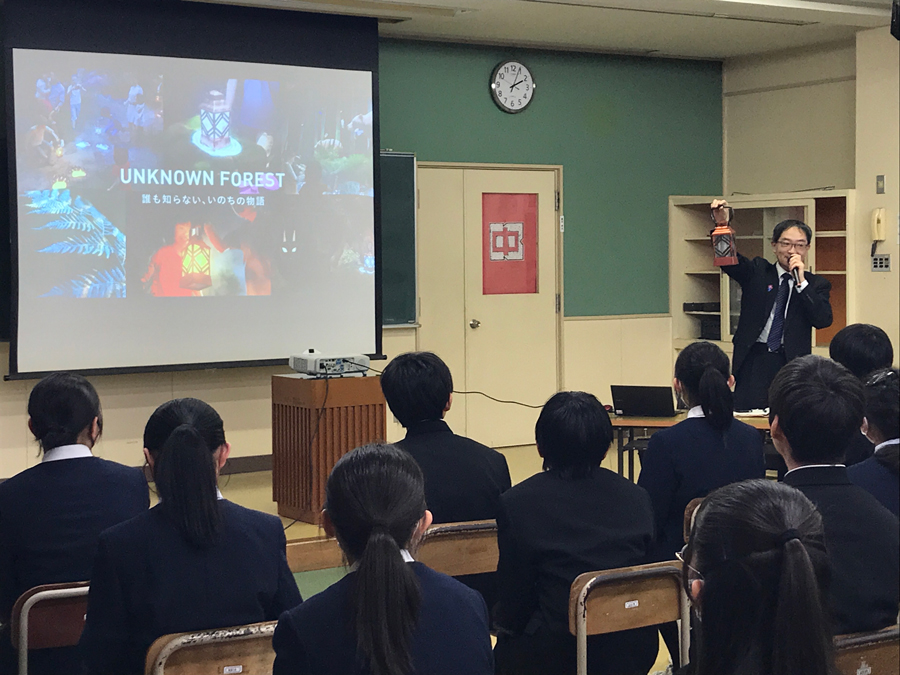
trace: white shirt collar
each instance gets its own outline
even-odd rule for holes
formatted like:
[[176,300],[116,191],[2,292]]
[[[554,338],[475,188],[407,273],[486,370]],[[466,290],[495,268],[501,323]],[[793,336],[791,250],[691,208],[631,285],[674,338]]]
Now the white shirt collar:
[[[415,562],[413,557],[407,549],[401,549],[400,552],[404,562],[408,563]],[[354,572],[358,569],[359,561],[355,561],[349,568],[349,572]]]
[[[788,273],[788,270],[786,270],[781,266],[779,262],[776,262],[775,266],[777,271],[779,280],[781,279],[783,275]],[[793,277],[791,276],[789,280],[789,281],[793,281]]]
[[891,439],[883,442],[877,445],[874,450],[875,453],[882,449],[892,445],[896,445],[900,444],[900,438],[894,438],[896,439]]
[[218,501],[219,500],[223,500],[225,498],[224,497],[218,487],[217,486],[216,492]]
[[70,445],[59,446],[43,453],[41,463],[80,458],[85,458],[93,456],[90,448],[81,444],[74,444]]
[[790,470],[784,474],[785,476],[793,472],[808,468],[816,468],[833,467],[837,467],[846,468],[846,464],[840,463],[842,464],[813,464],[800,466]]
[[693,407],[689,410],[687,414],[686,419],[697,418],[704,418],[705,416],[701,406],[698,405]]

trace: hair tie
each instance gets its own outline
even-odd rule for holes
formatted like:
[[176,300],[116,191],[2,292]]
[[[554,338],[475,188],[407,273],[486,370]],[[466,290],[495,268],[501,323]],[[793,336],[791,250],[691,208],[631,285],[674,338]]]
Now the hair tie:
[[780,534],[777,540],[777,546],[781,547],[789,541],[796,539],[799,540],[800,538],[800,533],[795,529],[791,528],[786,530]]
[[374,534],[390,534],[390,528],[387,524],[381,523],[374,523],[370,531],[370,537]]

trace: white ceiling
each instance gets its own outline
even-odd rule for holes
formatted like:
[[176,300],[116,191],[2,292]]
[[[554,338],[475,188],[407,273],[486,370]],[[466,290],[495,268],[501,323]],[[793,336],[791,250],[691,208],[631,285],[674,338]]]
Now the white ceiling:
[[539,48],[691,58],[719,59],[848,40],[860,29],[889,25],[891,0],[324,0],[211,0],[218,2],[381,17],[380,35],[387,37]]

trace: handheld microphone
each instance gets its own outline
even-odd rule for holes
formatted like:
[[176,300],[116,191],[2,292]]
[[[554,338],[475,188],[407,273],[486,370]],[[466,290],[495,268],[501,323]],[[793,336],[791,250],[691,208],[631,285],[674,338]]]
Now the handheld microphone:
[[792,276],[795,283],[795,288],[800,286],[801,281],[800,283],[799,274],[797,269],[796,267],[791,270],[791,272]]

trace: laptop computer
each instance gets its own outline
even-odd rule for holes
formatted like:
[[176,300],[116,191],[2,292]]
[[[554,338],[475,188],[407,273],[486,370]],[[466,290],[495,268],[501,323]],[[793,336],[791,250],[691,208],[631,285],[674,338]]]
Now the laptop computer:
[[645,386],[611,385],[611,391],[613,403],[613,409],[616,415],[640,417],[673,417],[676,413],[672,388],[664,386]]

